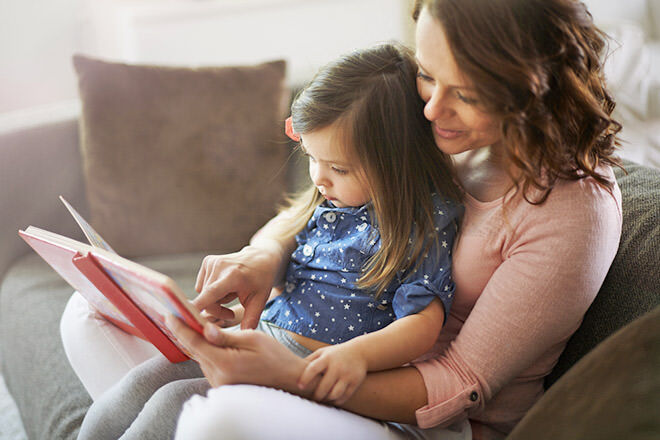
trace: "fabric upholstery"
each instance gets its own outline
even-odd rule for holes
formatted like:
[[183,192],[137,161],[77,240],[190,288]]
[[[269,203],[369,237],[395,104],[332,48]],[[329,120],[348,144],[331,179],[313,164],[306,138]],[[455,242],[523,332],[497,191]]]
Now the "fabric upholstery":
[[82,111],[80,123],[82,160],[90,212],[90,221],[119,254],[127,257],[206,250],[230,252],[240,249],[254,232],[274,215],[276,206],[286,188],[286,175],[282,171],[289,152],[282,128],[289,97],[285,84],[285,61],[276,61],[253,66],[206,68],[162,67],[111,63],[75,55],[74,64],[78,76]]
[[660,171],[629,162],[623,162],[628,175],[621,170],[614,170],[622,193],[623,214],[622,237],[618,251],[602,287],[579,328],[569,341],[556,366],[546,380],[546,387],[550,386],[576,362],[600,342],[618,329],[660,304],[660,284],[657,277],[660,272]]
[[554,385],[528,413],[506,440],[545,440],[568,439],[593,440],[656,440],[660,431],[660,418],[658,412],[660,403],[660,306],[656,308],[639,319],[612,335],[581,360]]
[[[0,333],[2,337],[1,351],[2,369],[7,385],[18,406],[28,438],[35,440],[75,440],[91,399],[71,368],[64,352],[59,334],[59,320],[72,290],[48,265],[35,254],[30,254],[17,262],[7,274],[0,289]],[[138,260],[145,265],[172,277],[189,296],[193,296],[195,278],[204,253],[175,255]]]

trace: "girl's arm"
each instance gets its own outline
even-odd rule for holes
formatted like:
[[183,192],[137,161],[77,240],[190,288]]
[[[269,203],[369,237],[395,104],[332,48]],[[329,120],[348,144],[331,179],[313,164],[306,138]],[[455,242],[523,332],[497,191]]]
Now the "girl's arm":
[[444,322],[444,309],[441,300],[435,299],[421,312],[400,318],[381,330],[354,338],[347,342],[322,348],[316,351],[306,359],[311,362],[305,369],[300,378],[299,387],[304,390],[316,377],[320,380],[316,386],[313,396],[317,401],[330,401],[336,404],[344,404],[364,379],[368,371],[379,371],[399,367],[417,358],[427,352],[433,347]]
[[192,301],[196,306],[219,319],[231,318],[231,314],[224,305],[238,298],[245,310],[241,324],[242,328],[255,328],[272,287],[282,283],[289,258],[295,247],[295,238],[282,238],[290,222],[290,216],[285,211],[273,218],[253,236],[249,245],[238,252],[226,255],[210,255],[204,259],[197,277],[195,288],[199,295]]

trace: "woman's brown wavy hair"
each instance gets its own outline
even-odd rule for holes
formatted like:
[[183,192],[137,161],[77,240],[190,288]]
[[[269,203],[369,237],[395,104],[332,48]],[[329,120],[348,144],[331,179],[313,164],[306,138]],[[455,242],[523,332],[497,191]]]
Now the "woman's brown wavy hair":
[[[597,28],[583,3],[575,0],[416,0],[413,11],[415,21],[424,7],[442,26],[459,69],[472,81],[484,110],[501,121],[501,130],[507,156],[515,171],[510,175],[528,203],[541,204],[546,200],[557,179],[576,180],[591,176],[603,187],[610,188],[614,184],[596,170],[602,164],[621,166],[614,154],[621,125],[611,117],[615,102],[606,88],[601,62],[606,46],[606,35]],[[538,190],[540,195],[530,200],[531,190]]]

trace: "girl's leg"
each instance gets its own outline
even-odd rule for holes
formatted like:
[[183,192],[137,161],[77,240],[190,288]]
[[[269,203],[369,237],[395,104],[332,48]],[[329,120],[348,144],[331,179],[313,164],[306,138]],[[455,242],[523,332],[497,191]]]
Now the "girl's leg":
[[[142,427],[148,420],[155,420],[151,428],[147,428],[145,435],[150,430],[169,429],[169,439],[173,435],[179,413],[184,402],[194,394],[206,392],[210,387],[197,363],[192,360],[176,364],[171,363],[159,355],[134,368],[115,385],[102,394],[92,405],[83,420],[78,439],[119,439],[137,419],[143,418]],[[156,408],[159,412],[159,419],[154,419]]]
[[206,396],[194,396],[184,404],[177,428],[175,439],[213,440],[219,438],[226,440],[245,440],[261,438],[289,440],[293,438],[340,439],[352,440],[375,439],[399,440],[403,439],[472,440],[471,427],[467,421],[458,424],[450,429],[434,428],[425,431],[414,426],[384,423],[332,407],[319,404],[279,390],[251,385],[234,385],[211,389]]
[[118,328],[94,311],[80,294],[76,292],[72,296],[67,304],[60,323],[61,336],[66,354],[74,370],[94,401],[104,392],[118,382],[133,367],[156,355],[162,356],[153,345]]

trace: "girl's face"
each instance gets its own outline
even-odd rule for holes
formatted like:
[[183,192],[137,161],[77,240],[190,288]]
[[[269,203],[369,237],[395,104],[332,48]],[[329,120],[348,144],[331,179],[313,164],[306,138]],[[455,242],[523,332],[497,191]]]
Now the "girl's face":
[[424,8],[419,15],[416,28],[416,56],[419,67],[417,81],[418,92],[426,104],[424,110],[425,117],[431,122],[436,145],[446,154],[455,154],[495,144],[502,139],[496,119],[480,110],[478,98],[470,82],[459,69],[455,61],[441,24]]
[[309,159],[309,174],[314,184],[324,197],[338,207],[358,207],[370,201],[369,190],[362,168],[348,158],[346,153],[347,149],[339,143],[342,138],[340,129],[333,123],[332,125],[301,135],[301,147]]

